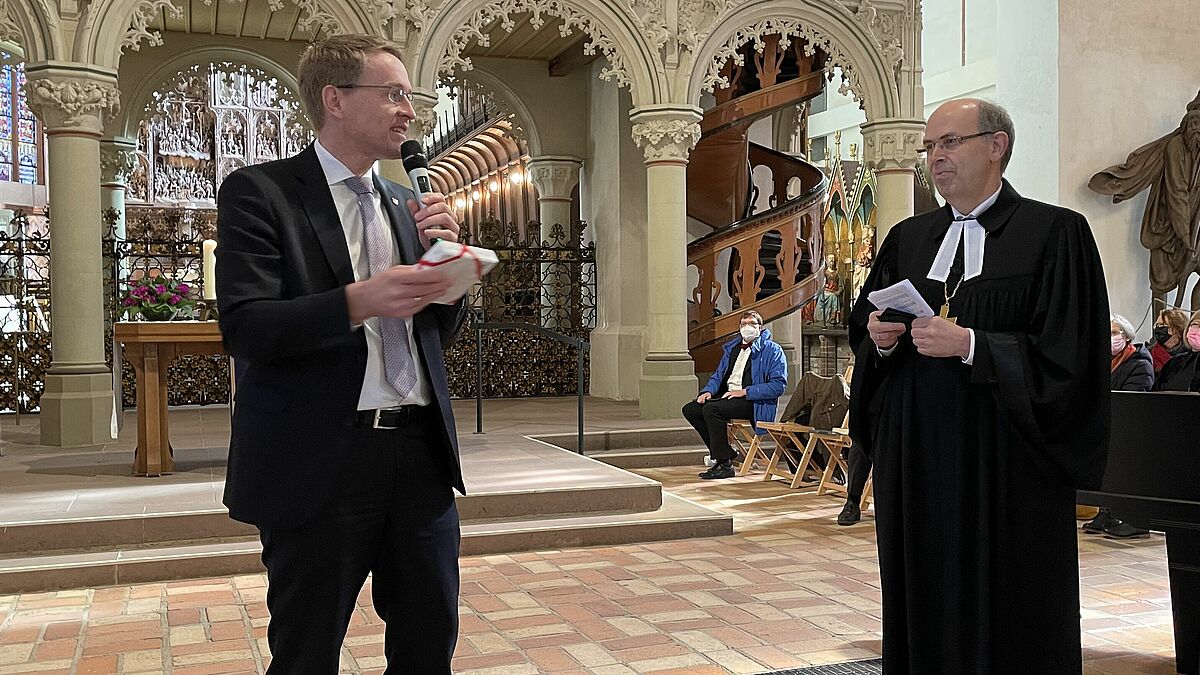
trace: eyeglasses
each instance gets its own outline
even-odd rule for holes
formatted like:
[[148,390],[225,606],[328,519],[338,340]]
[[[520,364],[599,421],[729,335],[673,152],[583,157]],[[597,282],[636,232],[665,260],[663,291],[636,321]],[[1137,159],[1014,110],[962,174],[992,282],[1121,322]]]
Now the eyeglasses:
[[334,86],[339,89],[362,89],[366,88],[383,89],[387,89],[387,96],[391,103],[398,105],[406,101],[411,104],[413,101],[413,94],[399,86],[389,85],[348,84],[347,84]]
[[936,148],[946,151],[952,151],[956,149],[965,141],[982,136],[996,133],[1001,130],[991,130],[963,136],[950,136],[938,139],[935,141],[925,141],[920,148],[917,149],[917,154],[924,155],[931,153]]

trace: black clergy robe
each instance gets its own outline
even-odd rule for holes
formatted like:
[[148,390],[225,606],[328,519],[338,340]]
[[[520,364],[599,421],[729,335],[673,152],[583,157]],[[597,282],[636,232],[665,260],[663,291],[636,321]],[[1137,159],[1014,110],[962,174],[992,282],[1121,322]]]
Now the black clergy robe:
[[883,653],[885,674],[1079,673],[1082,669],[1074,489],[1099,487],[1107,456],[1110,347],[1108,301],[1101,263],[1088,223],[1079,213],[1021,197],[1006,181],[996,202],[978,218],[987,232],[982,274],[963,282],[951,301],[950,315],[976,332],[973,366],[958,359],[920,356],[906,332],[890,356],[881,356],[867,333],[871,292],[908,278],[936,312],[945,304],[943,283],[926,277],[953,217],[949,206],[902,221],[888,233],[850,318],[850,340],[856,354],[850,413],[851,435],[872,458],[883,605]]

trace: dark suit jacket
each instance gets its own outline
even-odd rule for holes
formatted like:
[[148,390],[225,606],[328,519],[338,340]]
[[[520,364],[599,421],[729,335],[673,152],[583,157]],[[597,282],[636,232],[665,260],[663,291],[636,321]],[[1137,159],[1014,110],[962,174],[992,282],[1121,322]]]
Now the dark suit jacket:
[[[310,146],[294,157],[240,169],[224,179],[218,197],[217,287],[221,329],[226,350],[237,362],[237,392],[232,424],[224,501],[233,518],[263,527],[296,527],[318,512],[331,497],[348,445],[367,360],[364,331],[352,330],[343,287],[355,281],[342,226],[315,150]],[[452,306],[432,305],[413,318],[416,342],[443,421],[443,434],[429,441],[433,447],[443,447],[450,458],[452,486],[464,492],[443,354],[462,322],[465,311],[462,301]],[[405,202],[413,191],[388,181],[376,178],[404,263],[416,262],[421,250],[416,228]]]

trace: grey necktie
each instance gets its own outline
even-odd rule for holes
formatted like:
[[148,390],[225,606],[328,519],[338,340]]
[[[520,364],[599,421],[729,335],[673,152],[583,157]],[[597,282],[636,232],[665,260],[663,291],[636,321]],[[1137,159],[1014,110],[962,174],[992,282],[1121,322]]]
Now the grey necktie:
[[[406,396],[416,384],[416,368],[410,351],[407,329],[403,318],[379,317],[379,321],[386,378],[401,397]],[[392,250],[384,229],[386,225],[380,222],[374,203],[374,197],[370,183],[364,177],[350,177],[342,182],[356,194],[360,214],[364,225],[364,237],[367,248],[370,275],[374,276],[392,267]]]

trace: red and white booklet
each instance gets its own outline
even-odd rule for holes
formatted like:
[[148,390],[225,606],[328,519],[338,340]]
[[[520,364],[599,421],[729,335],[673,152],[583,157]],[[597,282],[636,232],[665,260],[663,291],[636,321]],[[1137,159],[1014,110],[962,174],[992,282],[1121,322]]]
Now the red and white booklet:
[[496,265],[498,259],[494,251],[445,240],[438,240],[424,253],[417,264],[423,267],[442,267],[452,276],[453,284],[444,294],[432,302],[440,304],[453,304],[469,291],[471,287]]

